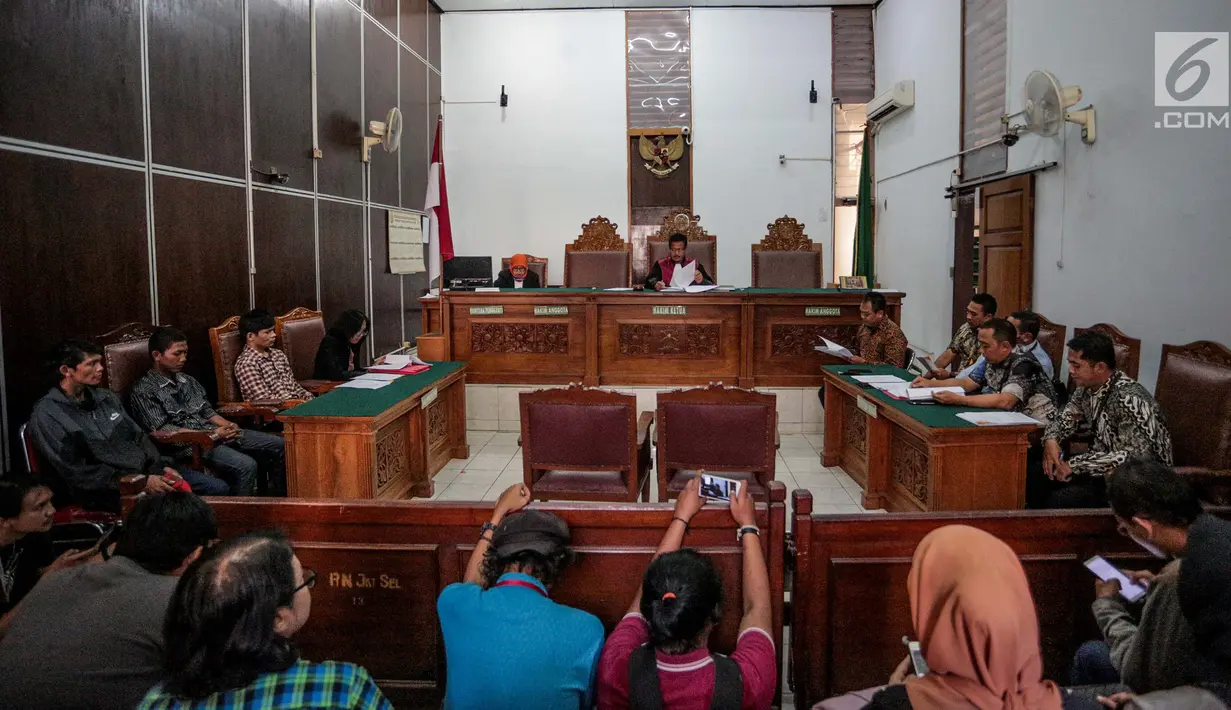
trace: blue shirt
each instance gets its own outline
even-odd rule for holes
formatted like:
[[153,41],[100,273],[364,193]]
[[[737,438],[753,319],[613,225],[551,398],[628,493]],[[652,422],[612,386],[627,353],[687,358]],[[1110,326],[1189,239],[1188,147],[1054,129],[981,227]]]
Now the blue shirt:
[[516,572],[501,575],[497,583],[514,582],[518,585],[498,586],[485,590],[473,583],[452,583],[441,592],[437,606],[445,644],[447,667],[445,710],[529,710],[587,710],[593,706],[593,691],[598,663],[604,640],[604,629],[598,618],[587,612],[559,604],[549,599],[545,588],[536,578]]
[[[1015,346],[1014,351],[1020,353],[1032,355],[1042,366],[1047,379],[1054,379],[1054,368],[1053,363],[1047,353],[1037,341],[1028,346]],[[985,381],[986,358],[981,355],[976,362],[958,374],[956,378],[969,378],[979,381]],[[989,389],[985,387],[981,393],[988,393]]]

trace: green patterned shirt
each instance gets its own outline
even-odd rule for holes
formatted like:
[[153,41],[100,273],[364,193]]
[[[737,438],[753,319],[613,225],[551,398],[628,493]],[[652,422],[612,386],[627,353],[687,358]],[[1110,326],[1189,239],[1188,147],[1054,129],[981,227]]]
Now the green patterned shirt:
[[323,710],[330,709],[363,710],[391,710],[392,706],[383,695],[365,669],[352,663],[328,662],[316,663],[300,660],[284,671],[262,674],[250,685],[195,700],[179,698],[164,691],[161,684],[150,690],[137,710]]

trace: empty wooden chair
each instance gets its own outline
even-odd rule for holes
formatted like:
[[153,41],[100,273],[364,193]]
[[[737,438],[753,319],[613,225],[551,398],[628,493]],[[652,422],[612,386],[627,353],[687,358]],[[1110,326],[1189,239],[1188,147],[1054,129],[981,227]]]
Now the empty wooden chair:
[[1068,329],[1066,325],[1053,322],[1040,314],[1035,313],[1040,323],[1040,328],[1037,337],[1037,341],[1051,360],[1055,369],[1055,377],[1059,377]]
[[822,288],[824,284],[822,249],[821,244],[814,243],[803,233],[804,225],[789,216],[784,216],[767,225],[768,233],[759,243],[751,245],[752,286],[767,288]]
[[637,501],[647,481],[650,464],[650,442],[648,434],[654,415],[650,411],[637,416],[635,396],[573,385],[565,389],[549,389],[520,393],[524,480],[538,499],[614,501]]
[[1155,394],[1172,438],[1174,462],[1178,472],[1188,478],[1206,502],[1217,505],[1231,505],[1231,349],[1213,341],[1199,341],[1185,345],[1164,345]]
[[768,484],[775,479],[776,425],[776,395],[735,388],[725,388],[719,383],[705,387],[657,394],[657,425],[658,493],[660,502],[676,497],[701,468],[709,473],[743,481],[757,500],[764,500]]
[[620,237],[617,231],[618,225],[599,215],[583,225],[581,235],[570,244],[565,245],[564,278],[564,287],[627,288],[631,286],[631,245]]

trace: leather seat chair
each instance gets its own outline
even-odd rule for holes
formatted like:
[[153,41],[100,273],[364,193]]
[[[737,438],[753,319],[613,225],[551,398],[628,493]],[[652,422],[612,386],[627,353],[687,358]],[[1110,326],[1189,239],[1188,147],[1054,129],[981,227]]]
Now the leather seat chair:
[[620,238],[617,232],[618,225],[599,215],[583,225],[581,235],[570,244],[565,246],[564,287],[627,288],[631,286],[631,245]]
[[238,383],[234,373],[235,362],[245,346],[239,334],[239,315],[228,318],[219,325],[208,329],[213,355],[218,394],[218,402],[217,411],[225,417],[230,418],[245,417],[253,420],[259,425],[274,421],[277,413],[280,409],[299,403],[297,399],[284,402],[275,400],[246,402],[242,400]]
[[316,356],[326,331],[322,312],[302,307],[297,307],[291,311],[275,318],[275,329],[278,346],[286,354],[296,380],[307,390],[315,395],[322,394],[334,388],[338,383],[327,380],[322,380],[314,378]]
[[651,464],[649,430],[654,414],[646,411],[637,417],[635,396],[572,385],[565,389],[549,389],[520,393],[524,480],[536,499],[636,502],[643,493]]
[[812,242],[803,232],[803,225],[791,217],[785,216],[766,226],[769,232],[759,243],[751,246],[752,284],[753,288],[798,288],[803,289],[820,288],[824,286],[822,246]]
[[1171,435],[1176,470],[1193,484],[1205,502],[1215,505],[1231,505],[1231,349],[1212,341],[1199,341],[1185,345],[1164,345],[1155,394]]
[[765,501],[768,484],[775,479],[776,428],[776,395],[735,388],[725,388],[720,383],[701,388],[657,394],[657,444],[659,501],[664,502],[679,495],[687,483],[701,470],[720,476],[744,481],[757,501]]
[[1037,341],[1053,362],[1055,378],[1059,378],[1066,341],[1068,326],[1052,322],[1040,314],[1035,313],[1040,323],[1040,328],[1037,337]]

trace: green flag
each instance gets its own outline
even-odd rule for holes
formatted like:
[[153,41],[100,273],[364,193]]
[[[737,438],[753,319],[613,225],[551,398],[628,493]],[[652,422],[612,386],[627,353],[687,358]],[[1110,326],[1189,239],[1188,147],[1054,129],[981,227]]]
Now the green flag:
[[857,219],[855,231],[855,241],[853,275],[866,277],[870,286],[874,281],[874,246],[872,184],[870,161],[870,126],[865,128],[863,140],[863,149],[857,199]]

